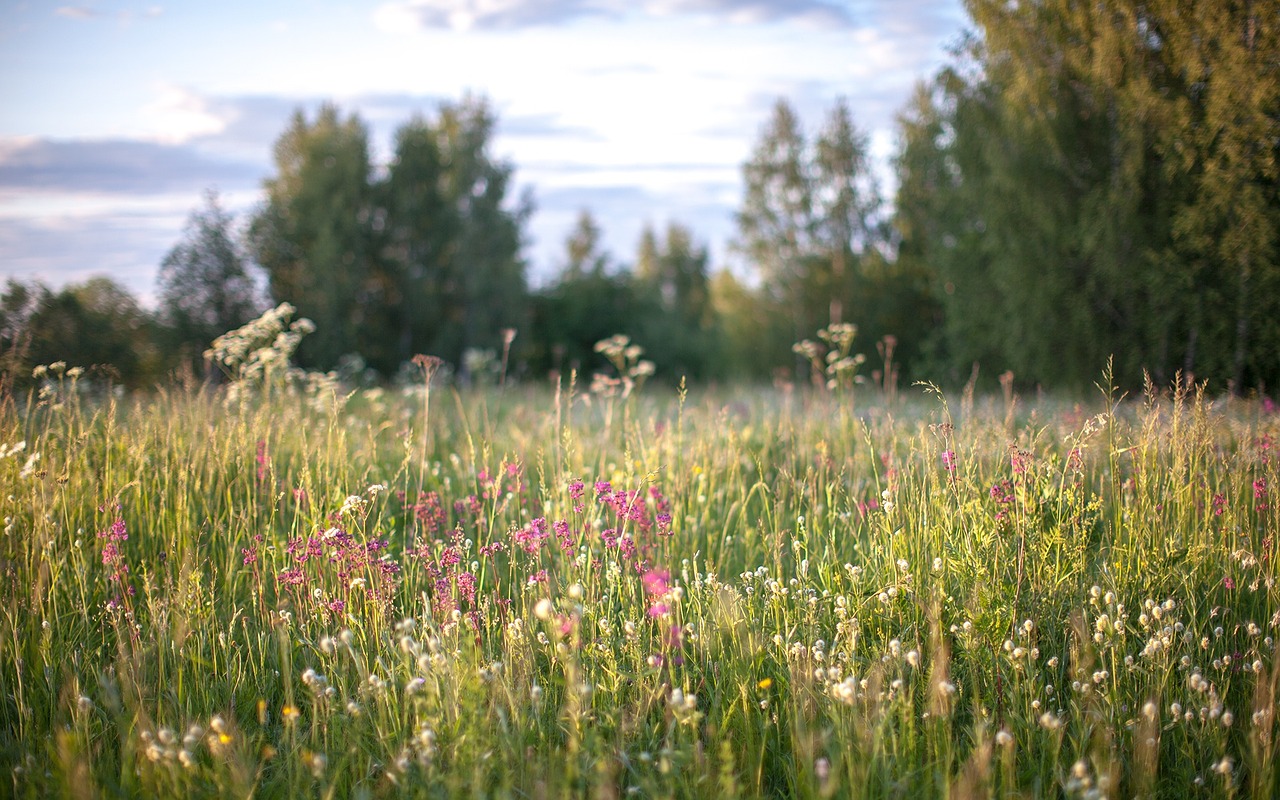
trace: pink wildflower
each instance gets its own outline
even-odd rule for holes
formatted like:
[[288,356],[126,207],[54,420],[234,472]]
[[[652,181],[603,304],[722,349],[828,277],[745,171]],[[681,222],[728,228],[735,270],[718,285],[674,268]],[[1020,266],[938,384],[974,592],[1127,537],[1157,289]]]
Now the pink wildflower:
[[642,582],[646,592],[651,595],[662,595],[666,593],[668,589],[668,583],[670,579],[670,573],[666,570],[660,570],[654,569],[645,573],[642,577]]

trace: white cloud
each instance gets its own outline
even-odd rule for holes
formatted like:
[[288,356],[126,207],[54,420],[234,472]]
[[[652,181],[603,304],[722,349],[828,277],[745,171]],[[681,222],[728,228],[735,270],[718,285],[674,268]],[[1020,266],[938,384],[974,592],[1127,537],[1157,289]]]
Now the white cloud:
[[127,23],[140,18],[157,18],[163,14],[163,8],[159,6],[151,6],[141,10],[123,9],[110,14],[86,5],[79,6],[62,6],[55,9],[53,14],[64,18],[80,20],[101,20],[113,17],[122,23]]
[[90,8],[81,6],[64,6],[56,9],[54,14],[67,18],[85,20],[97,17],[99,13]]
[[161,83],[157,88],[159,97],[141,109],[141,118],[152,131],[156,140],[172,144],[183,143],[196,137],[217,134],[225,130],[229,121],[226,117],[215,112],[204,96],[183,87]]
[[748,24],[791,21],[821,25],[847,26],[853,22],[850,12],[840,4],[826,0],[396,0],[379,6],[374,15],[375,22],[383,31],[402,32],[424,29],[447,28],[459,31],[478,29],[502,30],[559,24],[586,17],[620,18],[636,13],[654,16],[702,16],[733,23]]

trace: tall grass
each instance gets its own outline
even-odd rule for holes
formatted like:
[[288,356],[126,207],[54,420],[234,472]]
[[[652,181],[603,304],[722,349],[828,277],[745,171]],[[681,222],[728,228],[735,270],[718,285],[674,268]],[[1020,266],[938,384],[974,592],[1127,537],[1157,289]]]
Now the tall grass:
[[976,399],[916,388],[890,406],[869,395],[764,390],[670,394],[655,386],[623,395],[509,386],[500,391],[388,390],[243,393],[174,389],[146,397],[85,396],[74,376],[55,370],[40,393],[7,398],[0,413],[0,587],[0,785],[9,796],[623,796],[1278,796],[1275,718],[1280,417],[1246,401],[1214,401],[1189,391],[1080,406]]

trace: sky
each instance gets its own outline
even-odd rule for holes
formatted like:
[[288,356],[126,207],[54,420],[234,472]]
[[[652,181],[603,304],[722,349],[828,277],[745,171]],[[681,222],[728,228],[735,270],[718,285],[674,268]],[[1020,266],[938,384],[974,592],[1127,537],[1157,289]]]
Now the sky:
[[328,100],[368,125],[375,160],[385,164],[397,126],[468,94],[485,96],[499,119],[491,154],[515,166],[516,192],[530,188],[536,205],[525,252],[534,284],[550,279],[562,263],[565,238],[582,208],[593,212],[615,261],[632,262],[643,226],[682,222],[711,251],[713,268],[733,265],[734,213],[742,198],[741,169],[779,97],[788,99],[812,135],[837,98],[844,97],[870,146],[884,188],[897,142],[894,120],[916,84],[940,68],[966,24],[960,0],[385,0],[378,2],[290,0],[159,3],[84,0],[78,3],[0,0],[0,278],[37,279],[56,287],[104,273],[151,304],[158,266],[209,188],[243,222],[262,199],[262,181],[273,173],[271,147],[299,107],[310,117]]

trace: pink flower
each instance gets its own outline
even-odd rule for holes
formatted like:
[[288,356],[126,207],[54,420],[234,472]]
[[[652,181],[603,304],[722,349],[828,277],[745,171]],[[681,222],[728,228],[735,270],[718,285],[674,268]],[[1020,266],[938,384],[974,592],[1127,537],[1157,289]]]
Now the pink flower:
[[666,594],[668,587],[668,583],[670,579],[670,572],[663,570],[651,569],[642,576],[642,582],[646,592],[651,595],[656,596]]
[[457,587],[460,598],[465,598],[468,602],[474,602],[477,589],[477,581],[474,575],[469,572],[463,572],[457,576]]
[[656,533],[660,536],[672,535],[672,518],[670,514],[664,512],[657,515],[656,520],[658,525]]
[[257,468],[256,477],[259,482],[264,481],[269,467],[269,461],[266,450],[267,444],[265,440],[258,440],[257,445],[256,460]]

